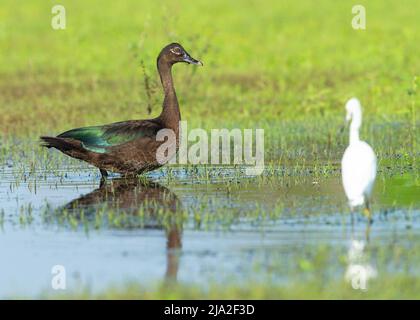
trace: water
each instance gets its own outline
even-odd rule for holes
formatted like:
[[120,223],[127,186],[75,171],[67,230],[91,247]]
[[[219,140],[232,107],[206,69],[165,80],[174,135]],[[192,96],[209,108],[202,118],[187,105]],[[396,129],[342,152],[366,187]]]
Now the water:
[[100,187],[98,176],[87,168],[67,168],[67,174],[40,174],[36,179],[32,176],[18,176],[9,168],[3,168],[1,172],[0,195],[0,207],[2,211],[2,230],[0,234],[0,297],[36,297],[43,293],[53,294],[51,269],[55,265],[65,266],[67,291],[87,289],[94,293],[134,281],[140,286],[150,288],[165,281],[199,285],[204,288],[212,284],[256,282],[284,283],[304,280],[310,270],[320,267],[327,277],[342,279],[350,263],[347,258],[354,239],[366,245],[367,262],[380,274],[384,272],[419,273],[419,257],[411,254],[420,238],[419,205],[420,186],[411,173],[391,175],[383,173],[379,175],[374,196],[374,222],[370,229],[364,216],[356,213],[351,221],[337,172],[327,177],[302,174],[291,175],[281,174],[263,178],[238,176],[234,168],[213,168],[210,178],[205,179],[182,169],[173,169],[169,180],[165,171],[150,174],[147,182],[113,180]]

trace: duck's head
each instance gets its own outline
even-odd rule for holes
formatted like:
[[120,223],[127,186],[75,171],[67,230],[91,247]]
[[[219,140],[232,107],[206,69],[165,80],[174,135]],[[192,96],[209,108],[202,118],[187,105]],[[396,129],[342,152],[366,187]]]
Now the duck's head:
[[179,62],[184,62],[189,64],[193,64],[202,66],[203,64],[202,62],[191,57],[189,54],[180,44],[176,43],[171,43],[163,48],[160,53],[158,57],[158,63],[161,62],[165,62],[170,65],[172,65]]

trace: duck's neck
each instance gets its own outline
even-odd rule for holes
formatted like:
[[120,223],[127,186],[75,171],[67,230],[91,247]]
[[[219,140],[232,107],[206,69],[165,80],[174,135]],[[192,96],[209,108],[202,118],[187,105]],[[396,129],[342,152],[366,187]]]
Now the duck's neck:
[[174,88],[171,70],[172,66],[168,63],[159,59],[157,63],[158,70],[164,91],[163,109],[161,113],[160,117],[165,127],[172,129],[177,131],[180,118],[180,113],[179,106],[175,90]]
[[359,109],[358,111],[353,113],[352,117],[352,121],[350,127],[350,144],[356,143],[360,141],[359,132],[362,120],[361,117],[361,112]]

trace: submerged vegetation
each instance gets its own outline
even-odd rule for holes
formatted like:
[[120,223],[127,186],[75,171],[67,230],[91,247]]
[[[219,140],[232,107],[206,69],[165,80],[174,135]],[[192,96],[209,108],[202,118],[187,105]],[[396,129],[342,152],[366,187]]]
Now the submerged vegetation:
[[[66,30],[54,31],[50,25],[52,2],[27,2],[18,6],[12,0],[2,0],[0,11],[0,249],[6,261],[0,274],[0,296],[30,296],[82,298],[419,298],[419,228],[420,208],[418,80],[419,65],[418,2],[411,0],[403,5],[389,1],[367,3],[367,30],[357,31],[351,28],[351,1],[270,1],[268,6],[249,0],[242,6],[224,1],[166,2],[162,5],[149,1],[104,2],[100,1],[62,1],[68,15]],[[38,145],[39,134],[55,134],[74,127],[153,117],[160,113],[162,96],[155,64],[160,47],[176,40],[204,63],[204,68],[174,68],[174,77],[183,120],[188,120],[188,128],[263,128],[265,137],[265,170],[261,176],[245,176],[243,166],[181,165],[168,166],[134,180],[119,179],[116,175],[105,185],[100,185],[98,172],[90,166]],[[344,102],[351,96],[358,96],[363,103],[364,114],[361,135],[374,149],[379,161],[373,206],[374,222],[370,230],[366,229],[366,219],[357,213],[352,224],[340,178],[340,161],[348,139],[348,128],[344,127]],[[349,242],[355,239],[366,242],[366,260],[379,272],[365,291],[355,290],[344,280]],[[68,280],[69,291],[62,294],[49,288],[49,264],[66,263],[71,272],[82,275]],[[31,278],[19,293],[7,281],[16,277],[17,257],[29,255],[32,269],[23,271]]]

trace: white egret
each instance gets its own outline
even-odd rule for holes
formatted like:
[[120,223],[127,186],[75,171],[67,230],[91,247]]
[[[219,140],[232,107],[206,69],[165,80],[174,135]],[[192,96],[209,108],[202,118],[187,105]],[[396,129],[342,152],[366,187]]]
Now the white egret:
[[371,216],[369,203],[376,176],[377,164],[377,158],[372,148],[365,142],[360,140],[359,135],[359,131],[362,120],[361,104],[357,98],[351,98],[346,104],[346,120],[351,121],[349,146],[345,150],[342,160],[342,180],[346,196],[349,201],[350,209],[353,211],[355,207],[365,205],[365,210],[370,221]]

